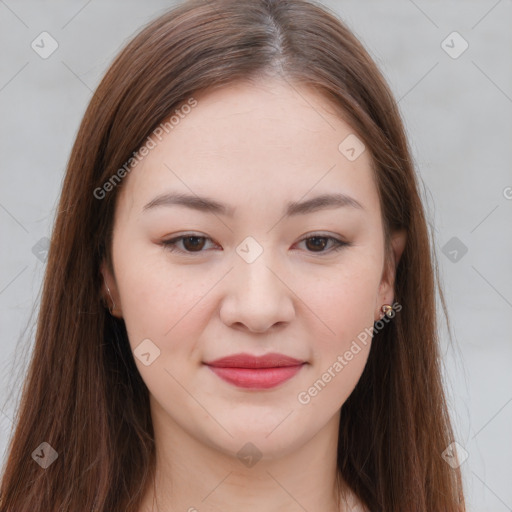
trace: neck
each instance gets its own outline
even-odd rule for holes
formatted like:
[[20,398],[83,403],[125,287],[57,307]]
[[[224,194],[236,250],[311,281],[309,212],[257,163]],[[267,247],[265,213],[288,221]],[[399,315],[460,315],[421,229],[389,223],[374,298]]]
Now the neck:
[[194,437],[182,429],[166,415],[153,413],[156,450],[156,464],[155,479],[148,488],[142,503],[141,512],[169,512],[177,510],[192,512],[211,512],[221,510],[228,512],[243,510],[247,512],[296,512],[300,510],[321,510],[325,512],[339,512],[351,509],[340,504],[337,470],[337,449],[339,412],[313,438],[301,440],[300,446],[269,450],[265,456],[253,443],[240,441],[235,446],[245,447],[241,453],[217,446]]

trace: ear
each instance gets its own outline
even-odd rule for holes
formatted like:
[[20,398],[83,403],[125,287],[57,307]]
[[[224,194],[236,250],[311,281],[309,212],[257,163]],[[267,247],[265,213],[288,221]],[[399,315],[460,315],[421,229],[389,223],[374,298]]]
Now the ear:
[[111,315],[117,318],[122,318],[122,311],[120,298],[115,277],[104,259],[100,266],[100,272],[103,278],[102,286],[101,290],[102,298]]
[[392,247],[391,261],[386,261],[385,266],[379,288],[377,299],[375,321],[378,321],[383,315],[381,308],[383,304],[388,304],[392,305],[394,301],[394,288],[396,272],[397,267],[405,247],[407,238],[407,234],[405,229],[401,229],[393,232],[391,235],[391,249]]

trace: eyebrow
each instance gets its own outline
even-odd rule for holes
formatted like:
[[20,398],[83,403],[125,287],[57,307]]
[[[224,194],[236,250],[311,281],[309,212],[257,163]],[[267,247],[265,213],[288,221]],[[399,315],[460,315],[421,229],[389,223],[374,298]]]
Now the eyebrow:
[[[232,207],[214,200],[210,198],[180,193],[166,193],[156,197],[144,206],[143,211],[164,206],[182,206],[199,211],[209,213],[223,215],[229,217],[233,217],[235,209]],[[343,193],[335,193],[333,194],[323,194],[313,198],[303,201],[294,201],[287,203],[283,216],[288,217],[307,214],[326,209],[346,207],[351,207],[357,209],[364,210],[362,204],[355,199]]]

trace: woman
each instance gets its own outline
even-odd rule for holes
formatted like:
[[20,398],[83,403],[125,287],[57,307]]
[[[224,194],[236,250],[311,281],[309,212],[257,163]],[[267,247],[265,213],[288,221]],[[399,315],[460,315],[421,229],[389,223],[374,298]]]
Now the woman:
[[197,510],[296,511],[465,511],[460,472],[440,457],[453,438],[440,372],[435,303],[436,280],[424,214],[412,161],[396,104],[376,65],[346,26],[321,6],[304,0],[194,0],[169,11],[144,28],[117,57],[95,93],[82,122],[67,169],[48,260],[34,352],[2,480],[0,511],[132,511]]

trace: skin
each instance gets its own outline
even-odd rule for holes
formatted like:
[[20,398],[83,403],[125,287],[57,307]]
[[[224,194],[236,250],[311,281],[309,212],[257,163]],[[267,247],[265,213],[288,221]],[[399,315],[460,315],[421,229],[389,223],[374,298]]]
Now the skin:
[[[113,273],[103,264],[101,268],[114,305],[113,315],[124,319],[132,349],[148,338],[161,352],[148,367],[136,356],[134,360],[149,390],[157,451],[156,504],[152,485],[147,491],[140,512],[153,510],[279,512],[352,510],[346,504],[336,505],[336,453],[340,408],[357,384],[366,363],[371,343],[360,344],[359,353],[307,404],[299,403],[298,394],[309,389],[349,348],[358,335],[382,317],[381,305],[393,303],[394,272],[405,245],[405,233],[394,233],[392,272],[385,273],[384,238],[379,201],[368,150],[351,162],[337,148],[352,131],[322,96],[310,89],[269,80],[238,84],[196,95],[198,104],[144,159],[125,179],[116,206],[113,243]],[[221,380],[202,362],[241,352],[260,355],[275,351],[308,362],[293,378],[272,389],[254,391],[240,388]],[[197,211],[181,206],[143,207],[161,193],[173,191],[207,196],[235,208],[233,217]],[[346,193],[362,204],[363,210],[346,206],[283,219],[284,204],[334,192]],[[247,236],[253,237],[264,251],[250,264],[235,251]],[[179,240],[177,248],[190,253],[171,252],[161,242],[182,235],[208,237],[197,241],[199,250]],[[334,252],[332,242],[317,250],[312,235],[340,238],[352,244]],[[262,458],[250,468],[236,454],[247,442]]]

